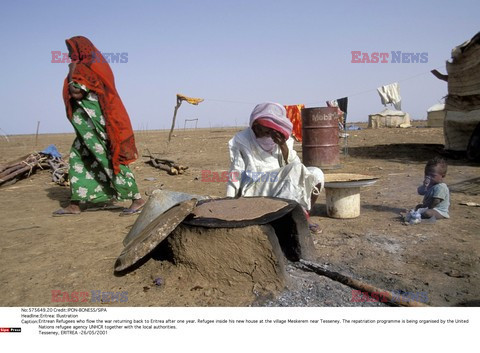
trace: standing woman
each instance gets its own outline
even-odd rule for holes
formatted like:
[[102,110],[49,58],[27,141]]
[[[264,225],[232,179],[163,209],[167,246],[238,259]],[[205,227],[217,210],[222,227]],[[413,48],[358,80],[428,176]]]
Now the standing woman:
[[103,203],[113,199],[120,200],[132,200],[130,207],[123,210],[122,214],[130,214],[138,212],[145,203],[140,194],[133,174],[128,165],[137,159],[137,154],[133,131],[129,117],[116,89],[112,70],[99,51],[86,37],[76,36],[66,41],[71,61],[68,74],[64,82],[63,93],[67,116],[75,129],[76,137],[71,148],[69,159],[69,176],[71,192],[71,199],[69,205],[54,212],[55,215],[80,214],[80,203]]

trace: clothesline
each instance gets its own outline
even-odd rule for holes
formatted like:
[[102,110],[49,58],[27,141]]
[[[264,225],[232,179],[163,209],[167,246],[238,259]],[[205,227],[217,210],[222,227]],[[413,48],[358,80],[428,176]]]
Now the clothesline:
[[258,102],[255,103],[253,102],[238,101],[228,100],[215,99],[205,98],[204,101],[221,102],[231,103],[242,104],[247,104],[252,105],[258,104]]
[[[254,105],[259,103],[257,102],[238,101],[232,100],[228,100],[209,98],[204,98],[204,101],[219,102],[230,103]],[[377,88],[373,88],[348,95],[340,95],[339,94],[337,98],[325,99],[326,100],[331,100],[336,99],[341,96],[342,97],[353,97],[364,94],[377,91]],[[396,82],[403,82],[428,74],[430,74],[430,71],[426,72],[423,72],[400,80],[396,80]],[[320,102],[318,101],[314,102],[310,102],[304,103],[302,104],[309,105],[317,104]],[[435,69],[440,69],[445,65],[434,68]]]
[[[339,95],[339,97],[353,97],[367,93],[374,92],[378,91],[377,90],[377,88],[373,88],[375,89],[370,89],[353,94],[347,95]],[[407,78],[400,80],[395,81],[397,82],[404,82],[415,78],[421,76],[432,73],[429,71],[427,72],[423,72]],[[316,102],[312,103],[304,103],[307,105],[313,104],[317,104],[319,102]],[[433,69],[439,69],[443,67],[441,66],[437,67]],[[335,98],[331,98],[330,100],[337,99]]]

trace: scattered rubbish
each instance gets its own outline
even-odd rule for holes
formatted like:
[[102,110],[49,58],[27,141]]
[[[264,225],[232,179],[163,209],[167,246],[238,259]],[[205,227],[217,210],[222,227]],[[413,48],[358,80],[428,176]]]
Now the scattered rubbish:
[[469,276],[460,272],[456,270],[453,269],[446,272],[445,273],[447,276],[455,278],[462,278],[469,277]]
[[361,127],[360,127],[356,125],[351,125],[347,127],[347,130],[351,131],[355,131],[362,130]]
[[160,277],[156,278],[155,277],[154,281],[153,281],[156,286],[162,286],[164,284],[164,280]]
[[390,274],[399,276],[403,276],[403,273],[391,271],[389,271]]
[[421,213],[412,209],[412,211],[411,209],[407,215],[406,214],[405,221],[408,222],[410,224],[417,224],[421,222]]
[[479,203],[471,202],[461,202],[458,204],[463,205],[470,207],[480,207],[480,204]]
[[148,181],[153,181],[158,180],[156,178],[152,177],[148,177],[143,180]]
[[429,208],[420,208],[417,210],[411,209],[405,216],[405,222],[411,225],[422,223],[435,223],[437,218],[433,217],[425,219],[422,219],[421,215]]
[[162,183],[156,183],[158,184],[153,184],[146,187],[145,191],[145,195],[149,197],[156,191],[154,190],[162,190],[164,186],[164,184]]

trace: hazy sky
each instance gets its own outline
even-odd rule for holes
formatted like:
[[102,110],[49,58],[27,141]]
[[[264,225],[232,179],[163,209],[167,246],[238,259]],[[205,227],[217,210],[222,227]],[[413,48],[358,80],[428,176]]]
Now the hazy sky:
[[[128,63],[111,63],[116,79],[117,88],[130,116],[134,129],[164,129],[170,126],[177,93],[206,99],[198,106],[183,104],[178,113],[179,126],[183,127],[184,119],[199,118],[199,127],[245,125],[255,104],[265,101],[273,101],[285,104],[305,104],[309,107],[324,106],[326,100],[349,96],[349,121],[367,121],[368,115],[383,110],[376,87],[399,81],[403,101],[402,108],[416,119],[424,119],[429,106],[442,101],[447,92],[446,83],[435,78],[429,71],[435,67],[445,73],[445,61],[450,58],[451,49],[469,39],[479,30],[480,1],[343,1],[331,2],[299,0],[289,1],[262,0],[102,1],[2,1],[0,15],[1,54],[0,58],[1,100],[0,131],[10,134],[35,133],[37,121],[41,121],[40,132],[73,132],[66,117],[61,91],[68,64],[52,63],[52,51],[66,52],[65,39],[77,35],[87,36],[101,52],[128,53]],[[428,53],[428,63],[352,63],[352,50],[369,53],[399,51],[410,53]]]

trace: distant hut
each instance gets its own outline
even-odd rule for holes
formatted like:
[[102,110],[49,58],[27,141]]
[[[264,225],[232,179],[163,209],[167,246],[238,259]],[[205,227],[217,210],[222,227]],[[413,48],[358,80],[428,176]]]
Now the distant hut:
[[410,122],[410,118],[409,114],[402,111],[386,109],[381,112],[374,114],[369,115],[369,119],[368,126],[370,128],[390,128],[407,127],[411,126]]
[[443,127],[446,113],[445,108],[445,104],[438,103],[430,107],[427,111],[427,123],[428,127]]

